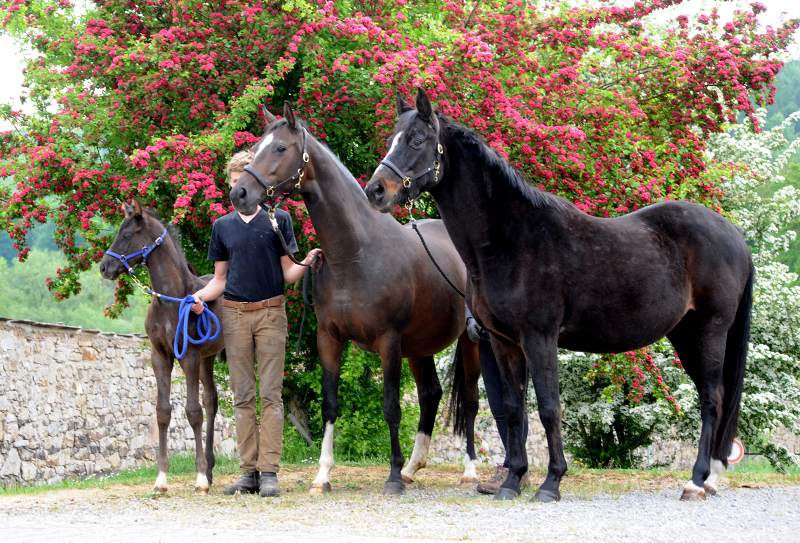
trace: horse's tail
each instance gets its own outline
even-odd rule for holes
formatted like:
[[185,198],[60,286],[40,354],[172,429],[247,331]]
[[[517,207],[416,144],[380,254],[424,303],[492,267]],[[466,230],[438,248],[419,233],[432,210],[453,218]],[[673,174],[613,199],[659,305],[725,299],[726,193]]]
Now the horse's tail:
[[464,365],[464,357],[461,342],[459,339],[456,349],[453,362],[448,373],[451,386],[451,394],[449,406],[449,413],[448,417],[452,419],[453,425],[453,430],[455,435],[462,436],[466,434],[467,421],[465,404],[466,386],[466,373]]
[[722,409],[722,416],[715,447],[712,453],[712,457],[723,461],[727,459],[737,429],[738,423],[746,364],[751,321],[751,312],[753,301],[753,285],[755,277],[755,268],[751,263],[751,271],[739,304],[734,322],[728,333],[723,370],[724,399]]

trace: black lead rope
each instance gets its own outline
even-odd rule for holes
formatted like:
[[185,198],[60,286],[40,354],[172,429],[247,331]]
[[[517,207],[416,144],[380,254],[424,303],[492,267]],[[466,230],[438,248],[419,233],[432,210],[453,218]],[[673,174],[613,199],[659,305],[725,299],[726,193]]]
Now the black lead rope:
[[292,262],[300,266],[309,267],[308,273],[304,274],[302,295],[304,304],[298,338],[294,355],[299,357],[301,341],[303,336],[307,307],[314,307],[316,304],[316,293],[315,289],[316,283],[311,277],[313,303],[308,300],[308,285],[310,276],[317,273],[315,265],[319,258],[319,253],[315,254],[310,263],[306,264],[296,259],[291,252],[280,229],[274,216],[274,211],[263,203],[261,207],[268,213],[273,229],[279,238],[285,252]]
[[420,231],[418,230],[416,222],[412,222],[412,227],[415,231],[419,237],[430,259],[447,282],[462,298],[465,298],[465,294],[450,280],[438,264],[429,249]]

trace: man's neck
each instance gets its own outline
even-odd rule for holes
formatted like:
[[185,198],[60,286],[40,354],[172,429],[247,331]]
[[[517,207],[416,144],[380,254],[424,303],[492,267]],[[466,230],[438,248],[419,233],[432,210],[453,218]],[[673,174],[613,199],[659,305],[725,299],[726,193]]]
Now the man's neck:
[[237,212],[241,218],[245,223],[249,223],[259,212],[260,210],[260,206],[256,206],[256,212],[250,215],[246,215],[242,213],[237,211]]

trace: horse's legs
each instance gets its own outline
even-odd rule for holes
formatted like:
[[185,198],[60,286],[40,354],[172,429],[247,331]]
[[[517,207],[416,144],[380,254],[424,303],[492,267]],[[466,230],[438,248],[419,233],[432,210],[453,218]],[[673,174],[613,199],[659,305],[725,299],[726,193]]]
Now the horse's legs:
[[319,462],[320,470],[312,484],[308,494],[319,495],[330,492],[331,488],[329,474],[334,464],[333,449],[333,438],[335,421],[338,416],[338,391],[340,379],[341,363],[341,358],[345,343],[331,338],[321,326],[318,330],[317,341],[319,353],[323,370],[323,391],[322,414],[324,426],[324,433]]
[[414,474],[420,469],[426,467],[433,428],[438,407],[442,394],[441,386],[437,375],[433,356],[417,358],[408,358],[409,366],[415,380],[418,394],[420,409],[420,418],[413,451],[408,463],[401,472],[402,482],[412,482]]
[[[562,407],[560,401],[557,350],[557,338],[537,334],[522,338],[522,346],[528,362],[528,367],[536,394],[540,418],[546,434],[549,452],[548,474],[531,501],[547,502],[560,500],[559,484],[567,469],[567,464],[565,459],[561,434]],[[524,436],[524,426],[519,433]],[[525,438],[520,437],[519,442]]]
[[188,421],[193,431],[196,446],[195,453],[195,461],[197,476],[195,487],[195,493],[208,494],[209,486],[206,474],[208,467],[204,452],[202,436],[203,410],[199,400],[199,384],[201,360],[197,348],[190,348],[181,362],[186,378],[187,395],[185,409]]
[[218,411],[218,392],[215,385],[213,377],[213,368],[215,355],[202,358],[200,372],[200,380],[203,386],[203,402],[206,418],[206,436],[205,455],[207,466],[206,475],[208,487],[211,486],[213,479],[213,469],[215,465],[214,444],[214,432],[215,418]]
[[528,469],[524,435],[524,419],[527,415],[526,411],[526,398],[528,370],[522,349],[517,345],[499,336],[492,334],[492,348],[496,358],[501,382],[503,389],[503,402],[505,415],[508,428],[509,462],[509,470],[507,478],[495,496],[497,500],[513,499],[520,495],[520,481]]
[[171,418],[172,406],[170,401],[171,381],[171,376],[173,365],[173,357],[160,345],[154,342],[151,351],[151,361],[155,375],[157,392],[156,413],[159,436],[159,443],[157,457],[158,476],[154,486],[154,492],[162,494],[166,493],[168,489],[167,480],[167,473],[169,468],[168,449],[167,443],[169,426]]
[[405,486],[402,479],[401,472],[405,460],[399,442],[399,427],[402,415],[399,394],[402,365],[399,337],[393,334],[386,334],[380,341],[379,352],[381,357],[384,376],[383,405],[384,417],[390,430],[391,450],[391,457],[390,461],[391,469],[389,477],[384,485],[383,493],[389,495],[397,495],[405,493]]
[[706,499],[705,483],[708,478],[711,491],[716,493],[716,481],[723,472],[728,460],[711,458],[712,448],[715,444],[721,418],[724,393],[722,378],[722,364],[725,352],[725,336],[703,330],[711,327],[700,324],[696,314],[692,313],[688,315],[668,334],[668,338],[675,348],[687,373],[695,384],[699,395],[702,425],[697,457],[690,482],[685,487],[681,497],[681,501],[693,501]]
[[479,407],[479,396],[478,383],[481,373],[478,344],[470,340],[465,329],[459,340],[462,352],[462,362],[465,375],[464,408],[466,423],[465,436],[467,447],[466,454],[463,461],[465,470],[458,484],[478,483],[476,468],[478,463],[475,448],[475,421]]

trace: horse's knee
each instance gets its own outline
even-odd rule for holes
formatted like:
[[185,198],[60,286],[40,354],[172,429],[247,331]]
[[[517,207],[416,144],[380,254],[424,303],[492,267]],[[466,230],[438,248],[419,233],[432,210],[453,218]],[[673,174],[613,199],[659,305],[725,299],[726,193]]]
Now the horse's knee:
[[201,425],[203,421],[203,413],[202,408],[198,405],[199,406],[189,407],[187,405],[186,412],[187,419],[192,427]]
[[157,421],[159,425],[169,424],[171,419],[172,407],[171,403],[167,402],[165,403],[157,403],[156,409]]

